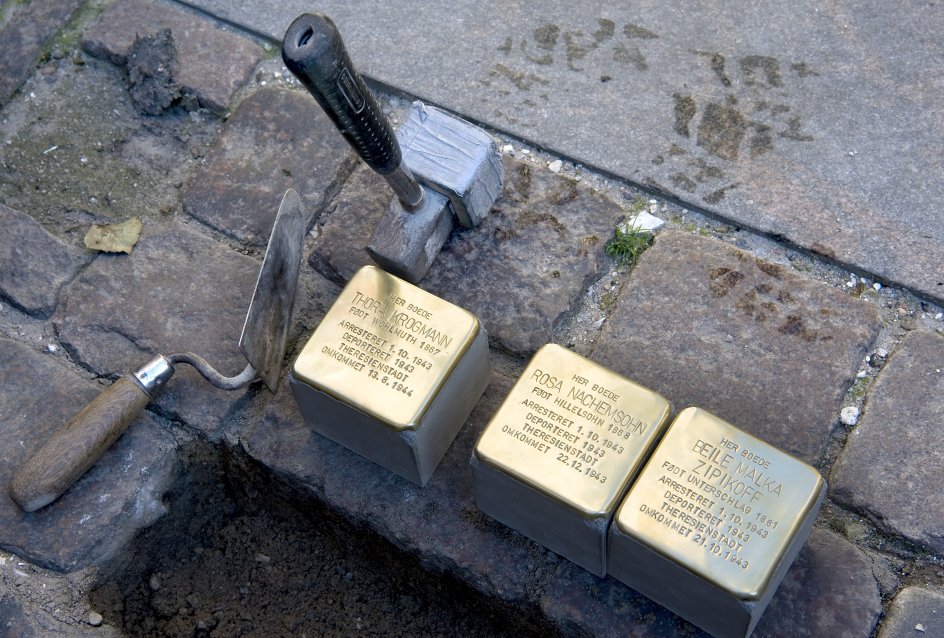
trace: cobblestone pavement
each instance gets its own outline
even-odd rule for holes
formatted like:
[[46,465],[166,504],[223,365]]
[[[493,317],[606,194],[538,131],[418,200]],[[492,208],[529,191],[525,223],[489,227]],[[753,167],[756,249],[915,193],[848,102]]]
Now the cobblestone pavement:
[[[300,508],[324,512],[358,537],[393,548],[427,573],[451,578],[527,625],[570,635],[696,636],[697,629],[611,578],[597,578],[477,511],[467,462],[475,440],[534,351],[548,341],[559,343],[665,395],[677,410],[696,404],[814,465],[830,483],[827,501],[808,540],[756,631],[755,636],[940,636],[944,591],[944,324],[940,306],[832,266],[819,256],[708,217],[538,150],[538,145],[495,132],[507,174],[505,192],[480,228],[453,233],[421,286],[479,316],[489,333],[493,371],[490,385],[425,489],[410,484],[307,429],[285,382],[273,396],[258,383],[236,393],[214,390],[184,369],[111,450],[55,505],[24,515],[0,489],[0,635],[122,636],[121,618],[88,598],[126,565],[147,539],[176,540],[148,532],[176,516],[182,534],[198,532],[179,521],[194,497],[218,490],[243,490],[254,503],[265,504],[266,489],[243,487],[259,479]],[[286,368],[354,271],[368,260],[364,246],[390,195],[381,179],[357,162],[332,125],[282,66],[275,45],[170,1],[51,1],[0,6],[0,483],[91,396],[156,354],[192,349],[233,374],[243,365],[236,343],[271,223],[285,188],[297,188],[311,216]],[[148,37],[168,28],[175,50],[170,97],[164,104],[135,81],[135,36]],[[667,220],[635,268],[618,264],[604,249],[618,223],[642,210]],[[93,253],[82,243],[89,226],[133,218],[143,221],[142,235],[130,254]],[[210,450],[222,469],[221,482],[193,480],[192,449]],[[395,122],[405,114],[405,100],[382,93],[384,107]],[[213,634],[190,599],[191,633]],[[267,629],[243,617],[239,630],[248,636]]]

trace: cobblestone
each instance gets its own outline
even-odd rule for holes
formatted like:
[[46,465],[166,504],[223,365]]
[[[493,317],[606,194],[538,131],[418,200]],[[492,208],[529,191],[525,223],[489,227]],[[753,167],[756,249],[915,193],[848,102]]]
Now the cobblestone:
[[883,528],[939,553],[944,553],[944,502],[940,497],[940,486],[944,484],[944,389],[944,337],[928,332],[913,332],[906,337],[899,351],[891,357],[872,387],[859,425],[850,433],[848,442],[832,474],[832,495],[838,501],[865,513]]
[[49,234],[31,217],[0,204],[0,226],[4,231],[0,236],[0,293],[26,312],[48,316],[55,308],[61,287],[75,276],[81,267],[91,259],[89,255]]
[[919,636],[928,637],[944,635],[944,594],[920,587],[912,586],[904,589],[895,597],[878,634],[878,638],[914,638]]
[[24,6],[12,9],[13,15],[9,22],[0,29],[0,105],[5,104],[32,72],[46,42],[65,25],[82,3],[78,0],[48,0],[43,2],[27,3]]
[[335,128],[310,96],[298,90],[263,88],[242,101],[228,120],[219,141],[210,153],[206,163],[187,183],[182,194],[185,210],[199,220],[239,240],[257,246],[265,246],[282,196],[287,188],[296,188],[308,208],[309,214],[316,215],[320,212],[324,197],[346,168],[353,154]]
[[640,261],[600,337],[591,358],[663,395],[679,410],[689,406],[699,406],[810,463],[817,463],[824,451],[831,428],[838,419],[842,398],[879,331],[879,317],[874,307],[817,282],[805,279],[785,267],[763,261],[718,241],[671,230],[660,235]]

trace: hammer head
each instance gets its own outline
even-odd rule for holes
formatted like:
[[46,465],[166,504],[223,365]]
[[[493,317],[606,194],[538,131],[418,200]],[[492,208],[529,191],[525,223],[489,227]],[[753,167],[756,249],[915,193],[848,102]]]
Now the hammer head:
[[424,187],[425,201],[423,208],[413,212],[405,212],[395,196],[375,229],[367,249],[374,261],[386,270],[412,283],[418,282],[426,273],[456,223],[466,228],[474,228],[485,218],[502,190],[504,176],[502,163],[495,144],[484,131],[437,108],[414,101],[406,121],[396,133],[402,151],[403,163]]
[[396,135],[402,151],[403,162],[423,185],[446,196],[458,223],[465,228],[474,228],[484,219],[502,190],[504,176],[502,163],[494,142],[482,129],[437,108],[414,101],[405,123],[398,130]]

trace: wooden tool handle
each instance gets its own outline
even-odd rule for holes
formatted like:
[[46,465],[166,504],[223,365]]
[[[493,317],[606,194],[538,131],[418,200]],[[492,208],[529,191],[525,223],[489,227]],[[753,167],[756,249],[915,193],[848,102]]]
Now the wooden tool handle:
[[11,483],[10,490],[11,497],[25,512],[32,512],[54,501],[88,470],[134,420],[151,398],[129,374],[114,383],[86,406],[48,440],[43,447],[18,470]]

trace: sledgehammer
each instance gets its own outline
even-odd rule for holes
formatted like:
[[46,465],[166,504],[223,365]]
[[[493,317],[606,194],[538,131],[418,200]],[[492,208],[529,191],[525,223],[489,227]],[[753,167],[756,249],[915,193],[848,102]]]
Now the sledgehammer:
[[367,246],[368,254],[384,269],[415,284],[425,275],[457,221],[464,228],[474,228],[484,219],[502,190],[503,167],[494,142],[484,131],[439,109],[416,102],[411,107],[408,118],[395,135],[378,103],[353,65],[334,22],[322,14],[303,14],[291,24],[283,38],[282,57],[286,65],[315,98],[359,156],[388,182],[395,194]]

